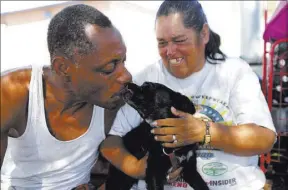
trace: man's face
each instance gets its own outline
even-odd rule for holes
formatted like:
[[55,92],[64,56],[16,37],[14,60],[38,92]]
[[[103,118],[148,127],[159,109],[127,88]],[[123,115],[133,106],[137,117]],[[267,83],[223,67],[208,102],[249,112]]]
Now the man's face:
[[71,78],[71,83],[72,91],[83,101],[106,108],[113,108],[122,101],[118,94],[124,88],[126,83],[131,81],[131,74],[127,70],[124,65],[126,58],[126,47],[119,32],[113,28],[102,28],[91,25],[86,26],[86,33],[91,42],[96,44],[96,50],[91,54],[81,57],[78,63],[70,65],[69,70],[69,74]]

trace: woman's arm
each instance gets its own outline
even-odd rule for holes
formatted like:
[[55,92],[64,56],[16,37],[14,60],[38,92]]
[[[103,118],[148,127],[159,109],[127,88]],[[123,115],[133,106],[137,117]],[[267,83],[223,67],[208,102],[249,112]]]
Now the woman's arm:
[[258,155],[269,152],[272,148],[276,138],[275,133],[271,130],[264,127],[259,126],[255,124],[245,124],[237,126],[227,126],[217,123],[211,123],[210,134],[211,132],[211,144],[213,147],[221,149],[226,152],[240,156],[249,156]]
[[[215,148],[221,149],[226,152],[242,156],[251,156],[269,152],[275,142],[276,134],[271,115],[267,105],[267,103],[261,89],[258,78],[249,65],[244,62],[241,67],[237,72],[237,76],[231,85],[229,104],[230,111],[233,113],[235,125],[231,126],[227,126],[223,124],[210,122],[211,145]],[[154,129],[154,133],[156,134],[167,135],[165,136],[156,136],[157,140],[166,142],[163,145],[170,147],[176,147],[197,142],[202,142],[205,134],[205,123],[189,114],[172,109],[172,113],[183,118],[159,120],[156,122],[158,126],[171,126],[168,128],[166,127]],[[172,139],[172,134],[176,135],[178,142],[173,144]]]
[[[267,128],[259,126],[255,124],[244,124],[236,126],[227,126],[223,124],[217,123],[209,122],[210,126],[211,143],[209,144],[214,148],[220,149],[225,152],[241,156],[249,156],[262,154],[270,151],[275,141],[275,132]],[[166,127],[156,128],[151,131],[156,135],[156,140],[164,142],[163,146],[170,147],[177,147],[184,146],[190,144],[203,142],[206,131],[206,126],[204,122],[198,118],[196,118],[190,114],[182,112],[173,108],[172,111],[174,114],[181,117],[176,119],[172,118],[154,121],[153,125],[158,126],[170,126]],[[172,135],[176,135],[178,143],[173,143]],[[164,136],[158,136],[160,135],[166,135]]]
[[276,136],[274,131],[264,127],[253,124],[245,124],[237,126],[227,126],[217,123],[211,123],[210,127],[211,139],[211,144],[213,147],[221,149],[226,152],[241,156],[249,156],[258,155],[269,152],[272,148],[274,144]]

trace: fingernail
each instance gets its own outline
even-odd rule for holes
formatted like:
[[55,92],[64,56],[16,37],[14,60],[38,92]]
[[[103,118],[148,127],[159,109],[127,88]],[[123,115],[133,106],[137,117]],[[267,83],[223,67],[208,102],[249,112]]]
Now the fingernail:
[[154,129],[153,130],[152,128],[151,133],[154,133]]
[[151,124],[151,125],[156,126],[157,126],[157,121],[153,121]]
[[169,177],[170,178],[168,174],[166,177],[167,181],[169,181]]
[[154,138],[156,141],[158,139],[156,135]]

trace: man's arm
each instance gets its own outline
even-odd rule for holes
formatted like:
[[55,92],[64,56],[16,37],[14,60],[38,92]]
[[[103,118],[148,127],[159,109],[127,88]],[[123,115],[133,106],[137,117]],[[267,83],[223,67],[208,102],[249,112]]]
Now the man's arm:
[[103,156],[117,168],[124,172],[126,174],[133,177],[138,178],[143,178],[145,175],[146,164],[147,160],[147,156],[139,160],[130,153],[127,150],[124,145],[121,137],[112,135],[106,138],[101,145],[100,150]]
[[145,177],[146,161],[147,156],[139,160],[130,153],[127,150],[124,145],[121,137],[126,134],[134,128],[138,126],[142,120],[139,114],[129,105],[125,104],[124,106],[120,108],[113,123],[111,130],[109,132],[109,136],[101,143],[100,147],[100,151],[104,157],[116,167],[128,175],[137,178],[142,178],[144,175]]
[[[90,182],[97,188],[102,187],[106,180],[108,175],[110,163],[101,155],[100,154],[97,161],[94,165],[91,171]],[[117,112],[120,108],[120,107],[124,105],[124,102],[121,103],[123,104],[119,104],[116,108],[112,110],[108,109],[105,109],[104,116],[105,131],[105,135],[107,136],[112,126],[114,120],[116,116]]]
[[22,124],[23,118],[21,117],[25,117],[26,105],[28,98],[28,92],[29,84],[31,76],[31,72],[30,69],[23,69],[11,72],[1,73],[1,127],[0,125],[1,133],[1,168],[6,151],[9,131],[12,135],[18,132],[19,125]]

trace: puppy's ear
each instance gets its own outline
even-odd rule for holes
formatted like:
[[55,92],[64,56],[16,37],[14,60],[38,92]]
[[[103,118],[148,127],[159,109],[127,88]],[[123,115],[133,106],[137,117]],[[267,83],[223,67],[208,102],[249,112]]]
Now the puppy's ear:
[[173,107],[174,107],[179,110],[187,113],[194,114],[196,111],[195,107],[191,100],[186,96],[183,95],[179,93],[176,94],[172,96]]

